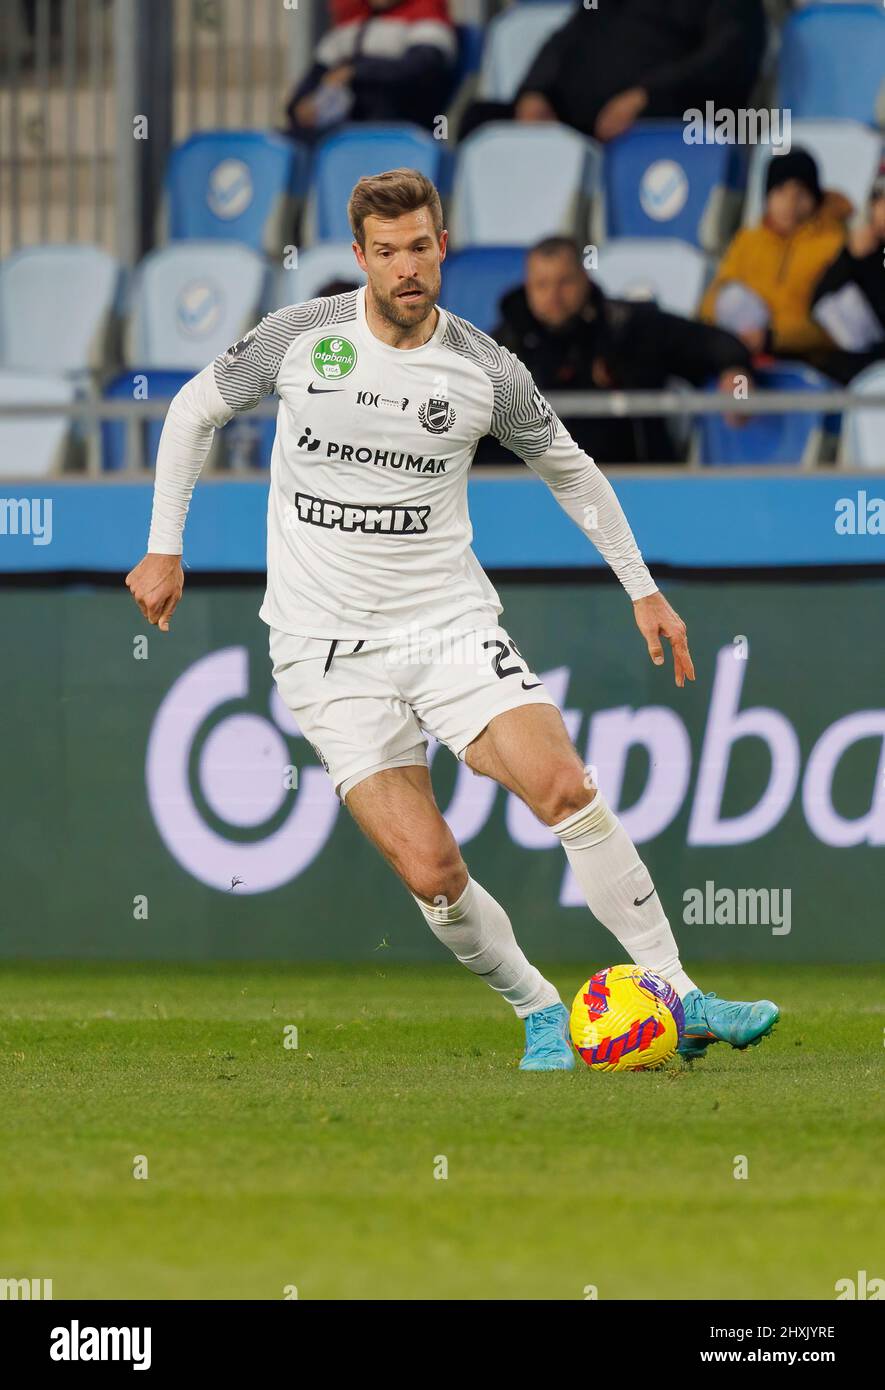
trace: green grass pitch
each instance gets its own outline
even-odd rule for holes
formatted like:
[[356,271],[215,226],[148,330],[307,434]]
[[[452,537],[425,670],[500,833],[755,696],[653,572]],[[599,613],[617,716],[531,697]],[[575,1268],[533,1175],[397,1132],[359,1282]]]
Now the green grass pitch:
[[[882,973],[873,967],[704,967],[700,982],[732,998],[774,997],[783,1017],[773,1036],[744,1054],[717,1045],[703,1063],[634,1075],[520,1074],[522,1031],[507,1006],[457,966],[409,967],[379,957],[369,966],[13,964],[0,969],[0,1063],[3,1145],[0,1185],[0,1278],[52,1278],[54,1298],[283,1298],[289,1285],[306,1299],[582,1299],[591,1285],[601,1298],[834,1298],[836,1280],[883,1274],[881,1063],[883,1058]],[[568,1003],[583,980],[572,966],[549,971]],[[148,1179],[132,1177],[137,1155],[148,1158]],[[283,1047],[286,1027],[298,1027],[298,1049]],[[747,1158],[748,1178],[733,1176],[740,1154]]]

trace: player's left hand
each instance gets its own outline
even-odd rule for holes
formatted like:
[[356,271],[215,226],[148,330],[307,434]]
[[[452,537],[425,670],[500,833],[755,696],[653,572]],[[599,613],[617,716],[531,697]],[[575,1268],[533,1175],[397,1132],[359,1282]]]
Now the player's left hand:
[[660,638],[664,637],[670,642],[673,653],[675,684],[682,689],[686,678],[694,682],[695,673],[687,642],[686,625],[659,591],[649,596],[634,601],[634,614],[637,625],[646,641],[651,659],[657,665],[664,665],[664,654]]

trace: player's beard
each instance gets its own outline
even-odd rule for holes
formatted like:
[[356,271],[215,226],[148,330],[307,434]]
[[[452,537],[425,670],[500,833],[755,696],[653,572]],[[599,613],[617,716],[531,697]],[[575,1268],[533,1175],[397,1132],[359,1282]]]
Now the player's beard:
[[[440,294],[441,284],[441,274],[437,271],[435,283],[430,283],[427,277],[415,281],[411,287],[422,289],[422,298],[413,302],[413,308],[403,304],[397,296],[401,293],[401,288],[386,294],[373,283],[371,287],[373,299],[378,312],[391,324],[399,328],[415,328],[426,322],[433,313]],[[419,306],[423,307],[423,313],[419,314]]]

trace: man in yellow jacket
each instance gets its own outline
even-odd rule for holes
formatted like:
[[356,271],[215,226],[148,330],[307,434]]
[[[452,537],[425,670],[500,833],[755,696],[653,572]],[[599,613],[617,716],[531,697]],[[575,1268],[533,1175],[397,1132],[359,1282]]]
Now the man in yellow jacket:
[[[770,160],[767,171],[765,209],[761,224],[740,230],[731,242],[701,303],[701,318],[737,332],[752,353],[771,352],[784,357],[809,357],[833,347],[830,337],[810,316],[813,293],[823,271],[838,255],[846,238],[846,223],[853,209],[849,200],[839,193],[821,191],[816,162],[808,152],[798,148]],[[740,290],[734,295],[736,286],[748,292],[741,303]]]

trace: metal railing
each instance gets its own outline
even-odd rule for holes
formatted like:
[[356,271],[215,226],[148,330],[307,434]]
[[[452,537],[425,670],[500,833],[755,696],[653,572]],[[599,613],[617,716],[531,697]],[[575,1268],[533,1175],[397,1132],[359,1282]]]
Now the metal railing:
[[[758,392],[738,401],[724,392],[665,390],[661,391],[549,392],[546,398],[561,418],[612,418],[661,416],[666,417],[695,417],[700,415],[767,416],[796,412],[833,415],[872,410],[885,411],[885,394],[860,394],[845,390],[813,392],[781,391]],[[153,420],[164,419],[170,404],[169,398],[138,400],[102,399],[94,397],[67,402],[0,402],[0,419],[65,418],[78,424],[90,442],[87,471],[54,476],[118,478],[144,477],[153,460],[144,459],[141,425]],[[104,422],[117,422],[126,425],[126,468],[105,472],[102,468],[99,426]],[[270,396],[252,411],[235,416],[226,428],[275,418],[280,402]],[[7,460],[0,458],[0,478],[13,479]],[[771,474],[772,465],[743,465]],[[669,465],[676,472],[684,472],[688,464]],[[885,448],[883,444],[882,466],[885,470]],[[216,431],[216,444],[223,431]]]
[[[840,414],[858,410],[885,409],[885,394],[860,394],[845,390],[810,392],[782,391],[759,391],[745,399],[736,400],[726,394],[701,391],[638,391],[548,392],[545,397],[560,417],[595,417],[713,415],[774,415],[790,413]],[[0,418],[60,416],[87,421],[164,418],[170,403],[169,398],[161,400],[82,400],[63,403],[31,402],[0,403]],[[242,418],[275,418],[279,402],[269,397]]]

